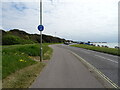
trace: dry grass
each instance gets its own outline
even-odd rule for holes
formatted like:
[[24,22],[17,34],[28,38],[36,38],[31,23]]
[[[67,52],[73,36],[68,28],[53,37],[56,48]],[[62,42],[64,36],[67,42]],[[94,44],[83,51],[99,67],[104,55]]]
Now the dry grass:
[[12,74],[4,79],[3,80],[3,86],[2,84],[3,88],[27,88],[32,84],[35,79],[39,74],[42,69],[45,65],[45,64],[38,62],[38,63],[28,67],[22,69]]

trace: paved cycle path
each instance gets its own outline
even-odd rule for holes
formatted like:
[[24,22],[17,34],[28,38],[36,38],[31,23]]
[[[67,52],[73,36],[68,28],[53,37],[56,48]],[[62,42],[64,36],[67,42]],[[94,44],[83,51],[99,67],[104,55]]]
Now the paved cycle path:
[[74,55],[70,53],[71,52],[67,50],[62,48],[58,47],[58,45],[51,45],[51,46],[53,49],[53,55],[51,59],[35,81],[31,86],[30,88],[104,88],[104,87],[90,72]]

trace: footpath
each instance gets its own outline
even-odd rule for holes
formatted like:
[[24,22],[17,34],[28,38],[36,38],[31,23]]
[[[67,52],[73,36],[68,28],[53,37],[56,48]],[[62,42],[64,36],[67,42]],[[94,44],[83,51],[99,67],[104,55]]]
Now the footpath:
[[74,55],[67,50],[59,47],[56,45],[51,45],[51,46],[53,49],[53,55],[51,59],[46,66],[42,71],[35,81],[31,86],[30,88],[104,88],[104,87],[99,81],[98,79],[97,81],[97,77],[96,79],[92,74]]

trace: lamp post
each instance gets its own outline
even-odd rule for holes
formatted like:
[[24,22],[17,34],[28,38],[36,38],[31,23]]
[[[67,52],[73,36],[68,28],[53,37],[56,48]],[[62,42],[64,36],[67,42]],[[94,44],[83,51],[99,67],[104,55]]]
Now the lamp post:
[[40,61],[41,63],[43,58],[42,57],[42,31],[44,30],[44,26],[42,24],[42,0],[40,0],[40,26],[39,24],[38,29],[40,32]]

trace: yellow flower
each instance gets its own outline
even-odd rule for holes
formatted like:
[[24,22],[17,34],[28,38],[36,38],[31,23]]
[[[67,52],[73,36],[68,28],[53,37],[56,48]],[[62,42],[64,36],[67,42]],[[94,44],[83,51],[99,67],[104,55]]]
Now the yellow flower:
[[20,53],[23,54],[25,53]]
[[22,59],[18,60],[21,62],[24,62],[24,60]]
[[25,60],[21,59],[18,61],[23,62],[28,62]]

